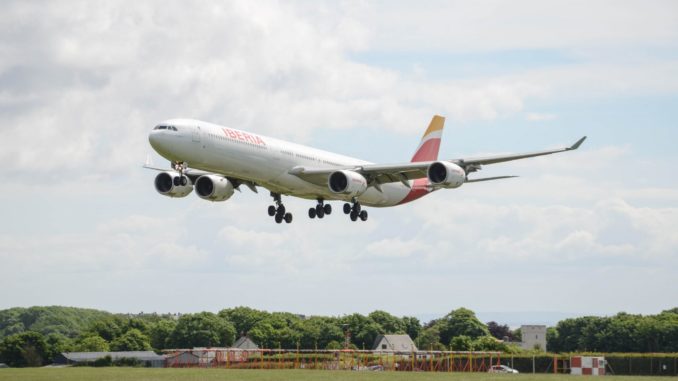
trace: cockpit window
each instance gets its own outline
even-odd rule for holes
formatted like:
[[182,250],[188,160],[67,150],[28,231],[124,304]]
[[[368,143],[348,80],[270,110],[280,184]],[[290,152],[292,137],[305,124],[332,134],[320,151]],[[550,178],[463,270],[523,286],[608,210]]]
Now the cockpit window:
[[178,131],[178,130],[175,126],[159,125],[155,127],[154,126],[154,130],[165,130]]

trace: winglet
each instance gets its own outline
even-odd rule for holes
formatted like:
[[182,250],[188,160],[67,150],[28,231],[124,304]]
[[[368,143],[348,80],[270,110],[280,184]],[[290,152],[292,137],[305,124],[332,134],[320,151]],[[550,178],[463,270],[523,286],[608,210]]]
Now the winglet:
[[588,136],[584,136],[575,143],[570,147],[569,146],[568,150],[574,150],[578,149],[585,140],[587,137]]

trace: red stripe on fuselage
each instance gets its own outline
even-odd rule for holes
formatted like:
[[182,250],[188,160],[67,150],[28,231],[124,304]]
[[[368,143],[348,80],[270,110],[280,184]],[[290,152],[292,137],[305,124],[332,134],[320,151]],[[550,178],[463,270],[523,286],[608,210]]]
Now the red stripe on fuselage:
[[[439,138],[432,138],[425,141],[417,151],[411,160],[411,162],[433,161],[437,160],[441,139]],[[428,177],[416,179],[413,183],[410,191],[403,200],[398,203],[400,205],[416,200],[430,193],[429,182]]]
[[422,178],[414,180],[412,187],[410,191],[405,198],[398,203],[398,205],[404,204],[413,201],[422,197],[430,193],[430,189],[428,187],[428,182],[429,182],[428,178]]
[[412,158],[410,162],[432,161],[437,159],[438,154],[441,141],[441,138],[431,138],[433,139],[426,140],[417,151]]

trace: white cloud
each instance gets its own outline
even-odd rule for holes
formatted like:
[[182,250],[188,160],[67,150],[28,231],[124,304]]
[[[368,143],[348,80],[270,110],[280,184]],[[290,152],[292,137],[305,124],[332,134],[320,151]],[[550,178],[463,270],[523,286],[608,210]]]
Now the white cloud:
[[[419,135],[420,126],[436,112],[458,120],[493,120],[525,111],[527,100],[561,94],[596,94],[658,88],[673,91],[678,88],[675,63],[662,61],[610,68],[609,63],[572,65],[480,79],[441,80],[409,78],[405,73],[352,61],[349,53],[382,46],[381,32],[408,49],[424,46],[398,34],[401,23],[383,24],[405,10],[398,6],[317,4],[313,6],[271,2],[186,5],[180,2],[123,4],[83,2],[41,5],[18,2],[9,5],[1,20],[14,31],[0,38],[3,59],[0,65],[0,107],[7,123],[0,158],[18,180],[26,170],[41,174],[30,181],[80,179],[84,172],[112,176],[128,174],[147,154],[146,132],[156,121],[174,116],[188,116],[306,141],[318,127],[338,129],[368,127]],[[522,28],[492,21],[510,20],[520,12],[499,2],[457,11],[458,4],[439,7],[423,7],[402,20],[405,24],[420,14],[440,21],[418,29],[432,40],[455,46],[454,41],[471,41],[487,49],[498,49],[488,38],[468,34],[479,27],[467,20],[483,19],[506,34],[502,41],[524,41]],[[634,14],[635,7],[611,6],[614,15],[629,15],[633,23],[659,16],[652,28],[642,28],[645,37],[672,36],[664,15],[654,5]],[[536,16],[552,12],[532,3],[531,13],[518,17],[542,25]],[[454,20],[459,33],[443,33],[434,38],[429,34]],[[632,37],[626,28],[609,33],[622,41]],[[548,46],[553,40],[540,37],[524,43]],[[582,12],[566,11],[563,16],[565,21]],[[546,115],[528,114],[528,119],[545,119]],[[578,34],[589,36],[593,32],[576,28]],[[363,19],[374,11],[383,17]],[[582,43],[575,35],[569,43]],[[604,6],[592,13],[599,16]],[[497,7],[501,12],[485,11]]]
[[[508,2],[498,0],[469,2],[459,1],[432,1],[413,7],[406,1],[397,2],[389,1],[380,6],[369,8],[362,14],[361,21],[370,26],[373,34],[372,45],[386,50],[451,51],[503,51],[517,49],[567,48],[574,49],[606,47],[625,48],[650,44],[656,46],[674,46],[678,37],[678,6],[673,1],[624,2],[608,1],[550,1],[528,0]],[[421,26],[424,19],[427,27]]]

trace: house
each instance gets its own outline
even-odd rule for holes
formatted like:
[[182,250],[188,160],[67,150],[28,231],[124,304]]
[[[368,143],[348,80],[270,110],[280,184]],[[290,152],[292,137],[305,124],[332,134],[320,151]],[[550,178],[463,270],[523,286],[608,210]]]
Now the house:
[[232,347],[235,348],[246,350],[257,350],[259,349],[258,345],[251,340],[251,339],[246,336],[242,336],[234,343]]
[[546,351],[546,325],[523,325],[520,327],[522,340],[521,343],[521,348],[528,350],[538,349],[541,350]]
[[124,359],[134,359],[142,363],[147,367],[165,367],[165,357],[157,354],[152,351],[123,351],[119,352],[64,352],[54,357],[54,364],[62,365],[81,364],[93,363],[98,359],[110,356],[113,361]]
[[189,351],[183,351],[178,353],[170,354],[166,355],[166,363],[167,367],[192,367],[200,365],[200,356]]
[[380,335],[376,338],[373,346],[373,350],[382,351],[410,352],[414,352],[418,350],[416,346],[412,340],[409,335],[403,334],[398,335]]

